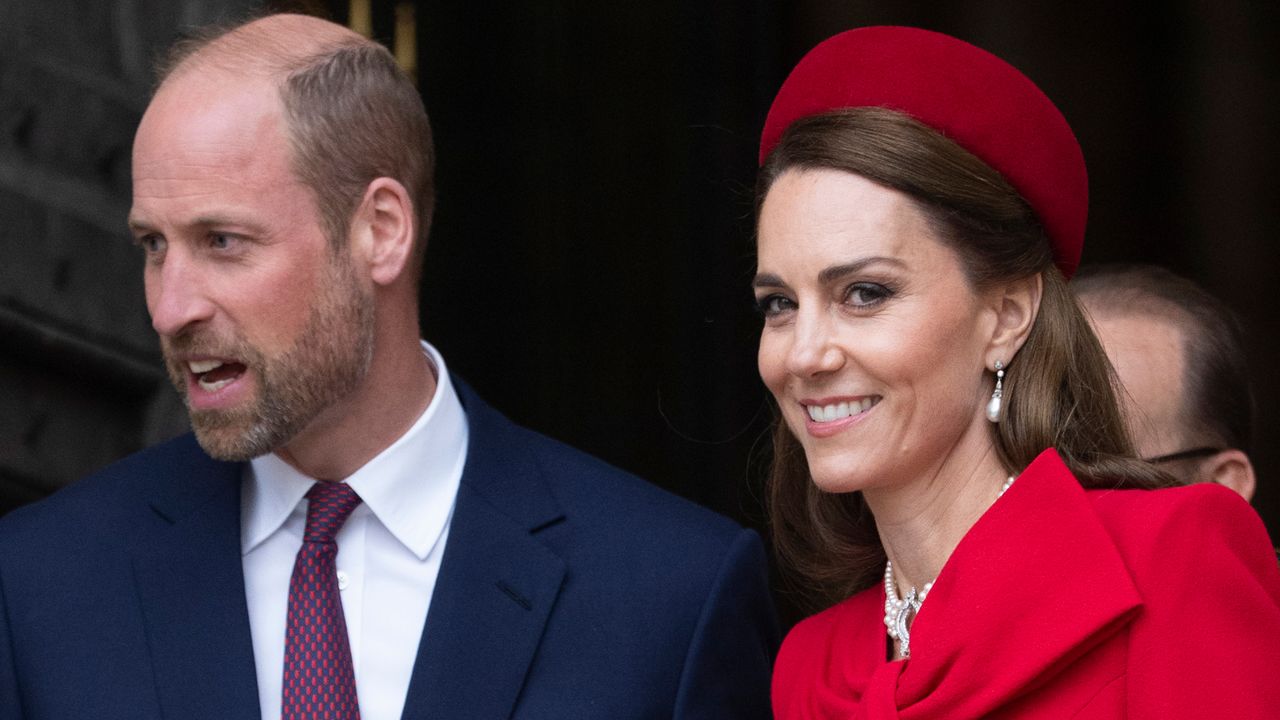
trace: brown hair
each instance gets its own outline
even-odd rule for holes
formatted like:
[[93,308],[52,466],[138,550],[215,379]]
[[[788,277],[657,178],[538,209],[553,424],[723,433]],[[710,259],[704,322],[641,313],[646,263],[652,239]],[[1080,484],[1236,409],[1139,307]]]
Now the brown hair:
[[1137,264],[1109,264],[1083,268],[1070,285],[1077,296],[1089,304],[1095,315],[1145,316],[1169,322],[1180,330],[1185,358],[1182,428],[1183,441],[1192,444],[1210,444],[1250,452],[1252,445],[1255,404],[1245,357],[1242,326],[1236,314],[1221,301],[1190,280],[1161,267]]
[[419,92],[385,47],[334,25],[333,39],[319,43],[319,49],[300,53],[290,45],[290,37],[273,37],[270,32],[249,27],[270,16],[258,15],[231,25],[216,25],[197,29],[175,43],[157,65],[157,87],[197,57],[240,71],[263,71],[280,78],[280,95],[289,134],[293,172],[315,197],[321,222],[333,250],[344,246],[349,233],[351,216],[370,182],[379,177],[391,177],[403,184],[414,204],[416,235],[413,266],[419,273],[434,208],[434,149],[430,125]]
[[331,241],[341,247],[348,235],[351,216],[370,182],[379,177],[390,177],[402,183],[413,200],[417,232],[414,254],[414,268],[419,269],[434,208],[434,152],[429,121],[418,92],[387,49],[376,42],[364,42],[341,46],[312,57],[289,75],[280,90],[290,130],[295,174],[315,193],[322,220]]
[[[1156,487],[1172,484],[1166,475],[1135,457],[1116,402],[1113,373],[1100,345],[1053,262],[1049,243],[1032,209],[996,171],[937,132],[901,113],[879,108],[855,108],[800,119],[788,129],[759,172],[756,191],[757,213],[774,181],[787,170],[825,168],[856,174],[910,196],[945,244],[958,253],[969,283],[975,288],[1040,274],[1044,282],[1038,316],[1022,348],[1010,363],[1004,381],[1006,408],[1002,422],[991,425],[992,441],[1007,472],[1018,473],[1046,448],[1054,447],[1084,487]],[[860,493],[827,494],[812,482],[801,445],[775,413],[773,453],[768,492],[775,549],[784,567],[817,608],[836,602],[872,585],[883,571],[885,556],[874,522]]]

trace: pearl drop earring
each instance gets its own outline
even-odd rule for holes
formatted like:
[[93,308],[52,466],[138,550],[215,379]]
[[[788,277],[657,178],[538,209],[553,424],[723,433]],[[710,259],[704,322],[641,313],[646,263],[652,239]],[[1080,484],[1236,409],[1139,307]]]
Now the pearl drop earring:
[[996,384],[991,397],[986,407],[986,417],[990,422],[997,423],[1000,421],[1002,406],[1003,391],[1002,386],[1002,380],[1005,374],[1003,361],[997,360],[995,364],[996,380]]

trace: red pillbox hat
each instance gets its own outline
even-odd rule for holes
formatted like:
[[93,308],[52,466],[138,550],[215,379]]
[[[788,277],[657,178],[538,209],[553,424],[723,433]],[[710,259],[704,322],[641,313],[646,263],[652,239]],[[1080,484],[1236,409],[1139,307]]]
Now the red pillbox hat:
[[850,30],[823,41],[802,58],[781,87],[769,111],[762,134],[759,159],[762,165],[785,131],[795,120],[839,109],[859,107],[881,107],[899,111],[933,128],[997,170],[1034,209],[1050,240],[1056,264],[1068,279],[1079,265],[1087,214],[1088,196],[1087,174],[1080,146],[1062,113],[1034,83],[1011,65],[984,50],[944,34],[915,28],[883,26]]

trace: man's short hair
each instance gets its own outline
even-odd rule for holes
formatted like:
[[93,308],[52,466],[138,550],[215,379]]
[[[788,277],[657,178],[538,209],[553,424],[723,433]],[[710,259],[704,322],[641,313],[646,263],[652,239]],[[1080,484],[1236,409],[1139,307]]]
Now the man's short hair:
[[1253,433],[1254,402],[1244,350],[1242,326],[1237,316],[1221,301],[1191,281],[1162,267],[1137,264],[1107,264],[1082,268],[1070,284],[1078,297],[1089,304],[1095,316],[1144,316],[1170,323],[1182,331],[1185,372],[1183,380],[1184,430],[1189,441],[1251,452]]
[[[375,42],[357,37],[329,44],[318,52],[300,56],[281,39],[279,47],[264,46],[265,35],[257,34],[241,43],[235,32],[253,19],[227,26],[213,26],[196,30],[174,44],[157,65],[157,88],[189,62],[209,62],[226,67],[253,67],[279,78],[280,95],[290,139],[292,168],[298,179],[314,193],[322,225],[333,248],[344,247],[354,211],[369,183],[379,177],[391,177],[404,185],[414,204],[416,227],[414,269],[419,272],[434,208],[434,148],[429,120],[417,89],[386,48]],[[218,52],[204,53],[215,45]]]

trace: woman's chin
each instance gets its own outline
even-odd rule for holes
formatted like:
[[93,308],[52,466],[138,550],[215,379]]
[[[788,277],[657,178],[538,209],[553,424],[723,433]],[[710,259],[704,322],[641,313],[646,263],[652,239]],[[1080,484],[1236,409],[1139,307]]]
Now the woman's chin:
[[858,491],[863,489],[869,484],[867,478],[861,473],[854,473],[849,471],[847,464],[840,468],[823,468],[820,464],[810,466],[810,474],[813,482],[821,491],[833,494],[840,494]]

